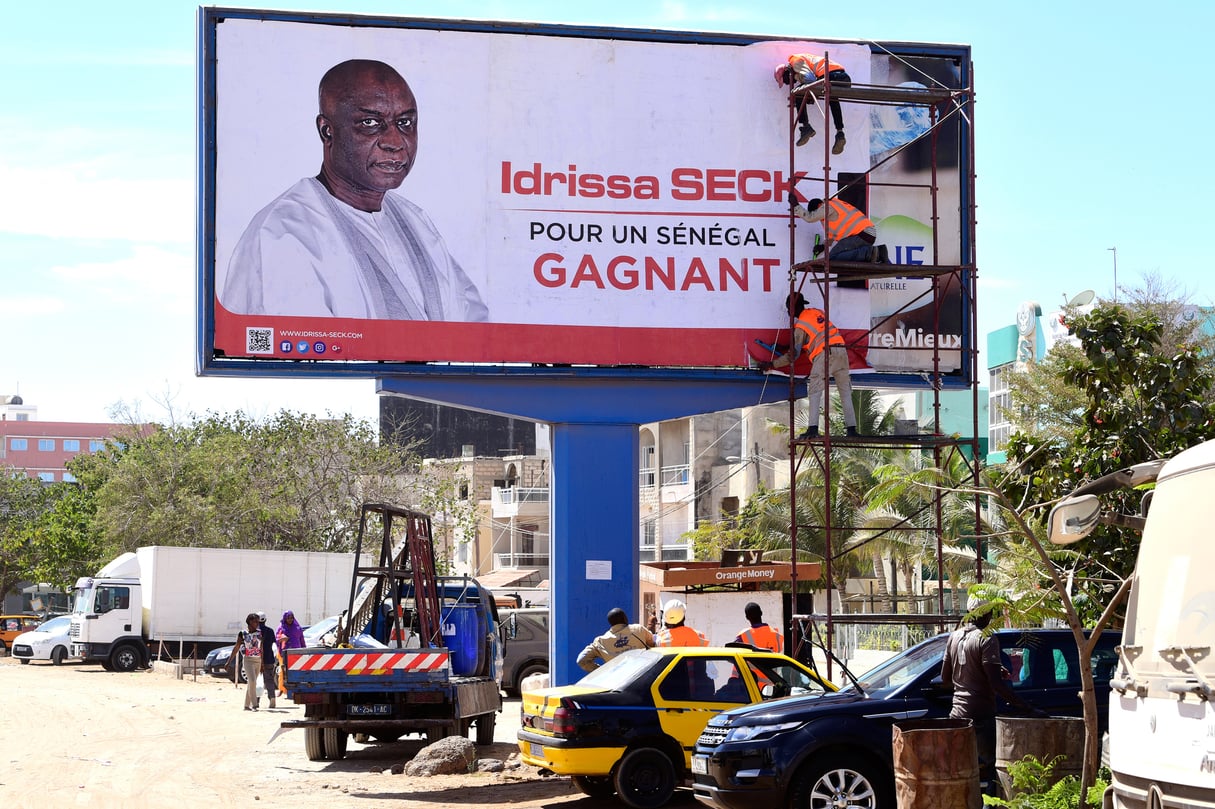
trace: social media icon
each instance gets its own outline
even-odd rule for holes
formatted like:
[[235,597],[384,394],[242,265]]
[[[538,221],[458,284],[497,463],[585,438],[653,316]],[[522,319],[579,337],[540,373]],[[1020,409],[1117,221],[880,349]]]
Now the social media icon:
[[320,341],[318,341],[313,344],[313,349],[314,353],[319,354],[325,353],[326,349],[326,344]]
[[279,346],[280,352],[285,353],[290,353],[293,351],[294,347],[291,341],[287,340],[281,340]]
[[330,346],[331,352],[336,353],[340,353],[342,350],[341,345],[335,343]]
[[301,340],[297,343],[296,347],[298,352],[302,354],[308,353],[310,349],[310,344],[306,341]]

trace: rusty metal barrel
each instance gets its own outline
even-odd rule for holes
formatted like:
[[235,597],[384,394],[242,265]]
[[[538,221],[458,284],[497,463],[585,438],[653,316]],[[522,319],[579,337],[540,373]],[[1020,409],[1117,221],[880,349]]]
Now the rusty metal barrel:
[[897,803],[898,809],[978,809],[982,806],[976,738],[971,721],[958,719],[901,721],[893,726],[892,746]]
[[1067,775],[1081,776],[1085,735],[1084,719],[1071,717],[998,717],[996,724],[996,768],[1004,797],[1008,800],[1017,794],[1008,771],[1009,764],[1021,761],[1025,756],[1032,756],[1042,763],[1049,763],[1058,756],[1065,757],[1056,762],[1047,783],[1052,785]]

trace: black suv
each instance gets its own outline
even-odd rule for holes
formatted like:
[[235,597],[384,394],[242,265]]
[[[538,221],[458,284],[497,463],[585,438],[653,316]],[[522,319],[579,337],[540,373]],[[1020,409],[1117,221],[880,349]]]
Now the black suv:
[[[861,809],[891,809],[895,806],[892,743],[892,724],[906,720],[946,718],[951,710],[951,694],[941,686],[940,670],[948,634],[942,634],[916,645],[860,677],[860,682],[834,693],[759,703],[719,714],[710,721],[697,742],[691,764],[696,799],[719,809],[770,809],[775,806],[846,806]],[[996,632],[1013,689],[1030,704],[1054,716],[1082,716],[1077,648],[1069,630],[1003,630]],[[1120,632],[1106,631],[1092,657],[1102,732],[1107,723],[1109,684],[1116,662]]]

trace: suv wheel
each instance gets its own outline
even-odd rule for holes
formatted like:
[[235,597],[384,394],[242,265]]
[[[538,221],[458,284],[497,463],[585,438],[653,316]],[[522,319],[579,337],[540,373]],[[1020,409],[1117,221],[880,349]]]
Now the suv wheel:
[[614,780],[617,794],[622,801],[634,809],[656,809],[667,803],[673,795],[676,785],[676,772],[671,760],[661,750],[650,747],[634,749],[624,756],[617,767]]
[[877,765],[863,755],[825,755],[814,759],[800,770],[792,784],[790,806],[794,809],[829,809],[842,806],[859,809],[892,809],[893,805],[888,775]]

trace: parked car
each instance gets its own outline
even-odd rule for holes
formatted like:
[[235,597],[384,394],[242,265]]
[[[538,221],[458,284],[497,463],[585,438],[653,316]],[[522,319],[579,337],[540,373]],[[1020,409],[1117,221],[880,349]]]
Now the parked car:
[[740,646],[719,648],[668,647],[629,651],[617,656],[573,685],[523,692],[520,730],[517,736],[523,762],[572,777],[574,785],[585,794],[601,797],[615,793],[627,804],[638,809],[652,809],[668,802],[678,785],[687,782],[689,757],[693,744],[711,717],[732,707],[795,694],[824,694],[836,689],[800,663],[780,654]]
[[20,660],[22,664],[27,664],[32,660],[50,660],[55,665],[61,665],[68,657],[71,640],[69,634],[71,623],[71,616],[60,616],[46,621],[33,630],[18,635],[13,641],[11,647],[12,656]]
[[[204,660],[204,672],[213,676],[232,679],[232,672],[228,665],[233,646],[229,645],[212,650]],[[326,639],[336,628],[339,616],[329,616],[304,629],[305,646],[310,647],[330,644]],[[245,682],[245,677],[239,655],[235,665],[239,682]]]
[[547,607],[537,608],[499,608],[500,624],[500,634],[504,641],[504,655],[502,688],[509,696],[519,696],[521,681],[530,675],[549,672],[549,611]]
[[44,619],[37,615],[27,614],[15,614],[11,615],[0,615],[0,654],[9,649],[18,635],[37,629]]
[[[941,685],[940,671],[948,634],[942,634],[916,645],[861,676],[858,683],[831,694],[754,705],[725,712],[711,718],[696,743],[691,762],[696,799],[718,809],[764,809],[777,806],[847,806],[851,809],[895,809],[892,745],[892,724],[903,720],[947,718],[953,695]],[[1070,631],[1033,629],[996,631],[1014,690],[1029,704],[1054,716],[1082,716],[1078,652]],[[1106,631],[1092,657],[1102,732],[1108,717],[1109,681],[1116,663],[1120,632]]]

